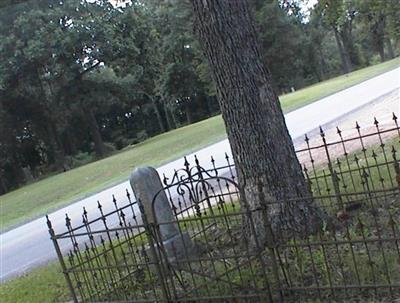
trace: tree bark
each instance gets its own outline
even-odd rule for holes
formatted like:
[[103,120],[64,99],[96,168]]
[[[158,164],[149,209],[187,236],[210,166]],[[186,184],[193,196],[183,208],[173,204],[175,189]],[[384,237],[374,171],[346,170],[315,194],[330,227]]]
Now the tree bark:
[[[264,244],[268,238],[266,225],[271,225],[275,232],[285,229],[306,234],[316,229],[318,217],[310,199],[311,194],[303,176],[283,115],[278,98],[272,87],[271,75],[262,62],[247,1],[237,0],[192,0],[195,21],[194,26],[206,57],[209,62],[229,140],[232,150],[238,175],[242,206],[253,210],[261,207],[266,210],[267,216],[257,211],[254,218],[257,239]],[[249,222],[244,222],[245,234],[250,241],[254,242],[248,231],[252,228]],[[282,202],[292,198],[304,198],[304,200],[296,203]]]
[[96,157],[101,158],[105,156],[106,152],[105,146],[99,129],[97,121],[93,112],[91,109],[86,109],[85,112],[85,116],[89,126],[89,128],[94,145],[95,149]]

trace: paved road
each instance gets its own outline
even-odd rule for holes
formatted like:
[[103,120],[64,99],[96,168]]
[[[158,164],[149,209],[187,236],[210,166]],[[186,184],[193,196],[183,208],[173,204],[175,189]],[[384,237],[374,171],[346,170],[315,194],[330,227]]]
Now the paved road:
[[[291,135],[294,140],[314,130],[320,125],[325,125],[390,92],[400,87],[400,67],[391,71],[325,98],[288,114],[284,116]],[[56,258],[54,250],[47,231],[45,220],[40,218],[0,235],[0,282],[4,281]],[[71,218],[73,224],[79,224],[81,220],[82,209],[84,205],[90,214],[97,214],[97,200],[101,201],[105,212],[113,210],[112,194],[122,203],[126,202],[125,191],[129,186],[128,182],[124,182],[50,214],[51,219],[56,231],[64,231],[64,217],[67,212]],[[214,157],[218,165],[224,165],[225,152],[230,153],[230,147],[227,139],[203,149],[195,153],[205,168],[211,168],[210,155]],[[158,168],[159,173],[171,175],[174,169],[182,168],[183,159],[179,159]],[[191,160],[195,154],[191,154],[187,157]],[[65,245],[62,249],[68,249]]]

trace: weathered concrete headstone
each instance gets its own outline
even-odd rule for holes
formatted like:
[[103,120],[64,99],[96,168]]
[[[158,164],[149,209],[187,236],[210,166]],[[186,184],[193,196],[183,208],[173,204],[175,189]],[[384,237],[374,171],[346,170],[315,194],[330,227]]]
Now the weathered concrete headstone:
[[194,252],[194,246],[188,233],[180,231],[167,197],[163,189],[162,183],[157,171],[152,167],[142,167],[136,169],[132,174],[130,178],[130,183],[136,198],[143,208],[148,223],[158,224],[161,240],[169,261],[173,262],[186,259]]

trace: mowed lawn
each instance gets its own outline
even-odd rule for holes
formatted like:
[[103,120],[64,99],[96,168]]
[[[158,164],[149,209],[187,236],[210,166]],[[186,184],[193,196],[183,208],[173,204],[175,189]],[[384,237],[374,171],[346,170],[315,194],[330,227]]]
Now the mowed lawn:
[[[226,137],[225,129],[221,117],[218,116],[154,137],[140,144],[129,147],[107,158],[42,180],[28,185],[0,197],[0,231],[8,229],[68,204],[78,199],[89,195],[127,178],[135,167],[141,165],[147,165],[158,166],[218,141]],[[283,110],[288,112],[320,99],[326,96],[356,84],[392,69],[400,65],[400,57],[390,61],[363,69],[319,83],[298,91],[280,97]]]
[[66,284],[65,279],[60,266],[59,265],[57,260],[42,267],[34,269],[32,271],[25,275],[16,279],[0,284],[0,303],[44,303],[67,302],[71,302],[71,296]]

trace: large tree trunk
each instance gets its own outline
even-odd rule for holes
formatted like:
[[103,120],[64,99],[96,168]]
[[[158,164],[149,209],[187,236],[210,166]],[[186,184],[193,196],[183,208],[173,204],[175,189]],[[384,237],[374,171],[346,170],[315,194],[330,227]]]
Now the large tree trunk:
[[104,157],[106,153],[106,149],[99,129],[97,121],[94,114],[92,110],[86,108],[85,112],[85,116],[88,123],[91,136],[94,143],[95,151],[97,157],[100,158]]
[[347,74],[348,73],[352,71],[352,67],[349,56],[344,47],[340,38],[340,36],[336,28],[332,29],[334,30],[335,40],[336,40],[339,51],[340,56],[342,63],[342,67],[343,73]]
[[[264,243],[267,239],[267,225],[271,224],[274,231],[285,228],[307,234],[317,226],[315,211],[309,198],[311,194],[303,176],[301,168],[296,156],[291,139],[286,126],[278,98],[272,87],[271,76],[262,62],[247,1],[237,0],[192,0],[195,19],[195,30],[211,67],[212,75],[216,85],[217,94],[236,166],[241,194],[242,206],[254,209],[261,207],[267,210],[267,217],[260,212],[255,213],[255,227],[258,240]],[[303,202],[292,203],[282,202],[292,198],[305,198]],[[252,227],[247,224],[245,231]]]

